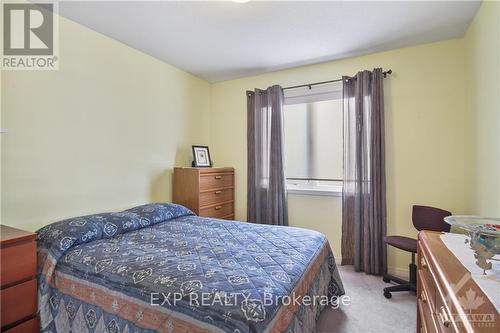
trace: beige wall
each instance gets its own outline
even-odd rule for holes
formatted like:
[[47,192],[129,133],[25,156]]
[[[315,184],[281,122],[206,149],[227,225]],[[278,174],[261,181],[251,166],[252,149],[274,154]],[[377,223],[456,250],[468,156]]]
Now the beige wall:
[[120,43],[61,17],[60,24],[60,69],[56,71],[3,71],[2,76],[2,126],[8,128],[8,134],[2,134],[2,223],[33,230],[56,220],[77,215],[120,209],[152,201],[169,201],[171,197],[171,172],[174,165],[189,165],[191,144],[208,144],[210,85],[206,82]]
[[466,60],[467,104],[467,134],[469,153],[467,157],[469,161],[467,173],[467,188],[469,213],[495,217],[500,217],[500,2],[484,2],[481,6],[465,37]]
[[336,260],[340,263],[341,243],[341,230],[342,208],[342,200],[341,196],[318,196],[290,194],[288,198],[289,212],[289,225],[296,227],[313,229],[322,233],[327,236],[332,249],[336,256]]
[[[246,106],[245,90],[257,87],[264,88],[273,84],[285,86],[332,79],[364,69],[371,69],[375,67],[391,68],[395,73],[385,81],[387,173],[388,233],[416,237],[416,232],[411,223],[411,204],[427,204],[448,209],[458,214],[465,213],[464,184],[465,167],[464,162],[465,146],[464,131],[465,110],[464,61],[464,44],[462,38],[349,59],[302,67],[219,83],[212,85],[210,128],[210,143],[214,158],[218,165],[236,167],[236,217],[244,220],[246,216]],[[339,197],[318,197],[290,195],[289,210],[290,224],[325,232],[339,257],[341,221],[341,206]],[[392,270],[407,268],[409,256],[401,252],[389,249],[389,265]]]

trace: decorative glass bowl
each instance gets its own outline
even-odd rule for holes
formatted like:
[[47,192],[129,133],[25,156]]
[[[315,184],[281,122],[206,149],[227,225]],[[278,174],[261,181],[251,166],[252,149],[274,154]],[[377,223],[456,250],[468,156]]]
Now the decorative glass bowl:
[[469,243],[470,247],[474,252],[474,255],[476,259],[476,264],[483,270],[483,274],[486,275],[486,271],[491,269],[492,265],[491,260],[500,261],[498,258],[493,258],[497,255],[500,255],[500,218],[490,218],[475,216],[460,216],[449,216],[444,218],[445,222],[465,232],[469,236],[465,243]]

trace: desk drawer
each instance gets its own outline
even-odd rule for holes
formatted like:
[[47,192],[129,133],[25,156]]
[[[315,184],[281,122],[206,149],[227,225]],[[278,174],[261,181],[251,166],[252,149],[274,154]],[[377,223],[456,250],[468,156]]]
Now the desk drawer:
[[39,319],[36,317],[17,325],[5,331],[3,332],[5,333],[39,333],[40,331]]
[[234,190],[232,189],[222,189],[218,190],[213,190],[206,192],[204,192],[200,193],[200,205],[201,207],[218,203],[220,203],[234,200]]
[[1,311],[1,323],[2,327],[23,319],[34,315],[37,311],[37,283],[36,278],[23,283],[1,290],[0,295],[2,304]]
[[230,202],[228,203],[202,208],[201,207],[199,216],[205,217],[222,218],[227,217],[234,214],[233,204],[234,203]]
[[215,174],[204,174],[200,175],[200,191],[223,188],[224,187],[234,187],[234,174],[230,173],[222,173],[218,174],[214,173]]
[[27,280],[36,276],[36,243],[32,241],[29,241],[2,247],[1,252],[1,269],[0,278],[2,287],[18,282]]

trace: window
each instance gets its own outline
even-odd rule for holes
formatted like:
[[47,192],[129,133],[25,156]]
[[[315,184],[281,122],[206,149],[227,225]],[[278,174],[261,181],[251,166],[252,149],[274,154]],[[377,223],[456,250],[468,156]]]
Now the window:
[[341,82],[308,89],[295,89],[289,92],[285,92],[284,120],[285,128],[285,150],[287,185],[288,193],[295,193],[319,195],[339,195],[342,190],[343,166],[343,123]]

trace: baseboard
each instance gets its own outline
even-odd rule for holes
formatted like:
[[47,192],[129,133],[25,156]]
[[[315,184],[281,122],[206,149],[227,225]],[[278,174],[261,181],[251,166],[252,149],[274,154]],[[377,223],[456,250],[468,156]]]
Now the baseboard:
[[388,274],[404,279],[404,280],[408,280],[409,276],[409,272],[408,268],[405,269],[397,267],[388,267]]
[[[388,274],[398,277],[405,280],[408,280],[409,276],[409,269],[407,268],[405,269],[397,267],[388,267]],[[342,258],[336,257],[335,260],[335,264],[336,262],[337,266],[341,266]]]

